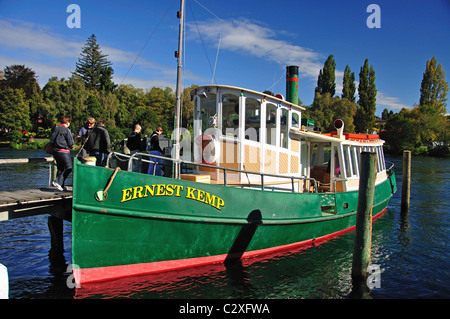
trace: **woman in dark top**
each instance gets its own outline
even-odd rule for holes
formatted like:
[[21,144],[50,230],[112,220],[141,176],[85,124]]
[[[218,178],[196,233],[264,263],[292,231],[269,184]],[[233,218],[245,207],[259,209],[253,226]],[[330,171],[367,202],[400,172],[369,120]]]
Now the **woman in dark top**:
[[53,183],[51,184],[61,191],[68,189],[64,186],[65,181],[68,176],[72,171],[72,160],[70,156],[70,150],[74,144],[73,136],[69,128],[70,124],[70,118],[63,115],[60,125],[55,128],[50,140],[53,147],[53,156],[56,161],[57,165],[57,172],[56,181],[51,182]]

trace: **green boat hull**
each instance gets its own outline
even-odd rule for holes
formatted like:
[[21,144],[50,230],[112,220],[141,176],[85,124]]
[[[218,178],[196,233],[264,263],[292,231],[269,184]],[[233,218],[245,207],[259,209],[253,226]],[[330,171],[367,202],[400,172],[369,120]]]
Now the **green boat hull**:
[[[78,285],[90,282],[170,270],[218,262],[225,262],[297,247],[318,240],[322,240],[355,227],[358,192],[334,193],[298,193],[265,191],[201,183],[123,171],[118,171],[115,176],[111,169],[85,165],[76,160],[74,167],[74,183],[72,229],[72,254],[75,278]],[[386,181],[376,186],[373,210],[373,217],[385,211],[393,194],[396,190],[395,177],[392,173]],[[103,190],[110,184],[105,197],[103,198]]]

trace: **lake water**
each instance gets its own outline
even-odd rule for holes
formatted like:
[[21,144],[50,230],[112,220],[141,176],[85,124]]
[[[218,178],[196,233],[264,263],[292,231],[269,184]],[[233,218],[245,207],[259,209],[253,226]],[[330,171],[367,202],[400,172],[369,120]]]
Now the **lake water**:
[[[118,280],[92,287],[88,290],[68,288],[66,281],[71,274],[64,269],[52,267],[49,256],[50,236],[47,224],[47,215],[31,217],[0,222],[0,262],[8,268],[11,299],[31,298],[35,299],[52,298],[113,298],[122,297],[142,299],[152,298],[167,299],[191,298],[278,299],[334,299],[347,298],[352,290],[351,273],[354,232],[350,232],[314,247],[290,252],[268,259],[251,259],[227,269],[221,264],[172,273],[137,277],[132,279]],[[388,157],[387,160],[395,164],[398,191],[392,200],[388,211],[373,223],[372,264],[380,268],[380,287],[370,291],[370,297],[375,299],[450,298],[450,251],[449,247],[450,207],[450,159],[414,157],[412,163],[411,203],[409,213],[402,214],[400,208],[402,181],[402,157]],[[48,163],[0,165],[0,191],[48,186]],[[0,157],[18,157],[47,156],[41,151],[24,151],[0,150]],[[64,222],[65,261],[70,264],[71,259],[71,223]]]

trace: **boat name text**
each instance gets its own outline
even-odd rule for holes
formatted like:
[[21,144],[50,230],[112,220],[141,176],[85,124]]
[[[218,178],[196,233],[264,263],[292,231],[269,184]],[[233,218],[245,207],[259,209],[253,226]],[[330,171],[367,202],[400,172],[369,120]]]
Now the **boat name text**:
[[121,203],[136,199],[144,198],[149,196],[156,197],[162,196],[175,197],[183,197],[203,203],[207,204],[219,210],[226,204],[223,199],[217,196],[196,188],[188,187],[184,188],[182,185],[166,184],[155,184],[153,185],[136,186],[122,190],[122,198]]

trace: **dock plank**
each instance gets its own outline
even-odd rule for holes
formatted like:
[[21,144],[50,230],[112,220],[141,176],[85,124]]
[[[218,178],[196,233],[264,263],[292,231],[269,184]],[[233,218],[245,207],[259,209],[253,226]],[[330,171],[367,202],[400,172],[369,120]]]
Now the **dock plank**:
[[72,197],[72,192],[70,187],[68,191],[58,191],[57,189],[50,187],[43,187],[45,188],[23,190],[7,191],[0,192],[0,206],[4,204],[8,204],[13,202],[36,201],[50,199],[61,198],[65,198]]
[[35,189],[6,191],[0,192],[0,221],[43,214],[49,214],[67,220],[71,221],[72,191],[70,187],[68,191],[59,191],[53,187],[42,187],[44,188]]

